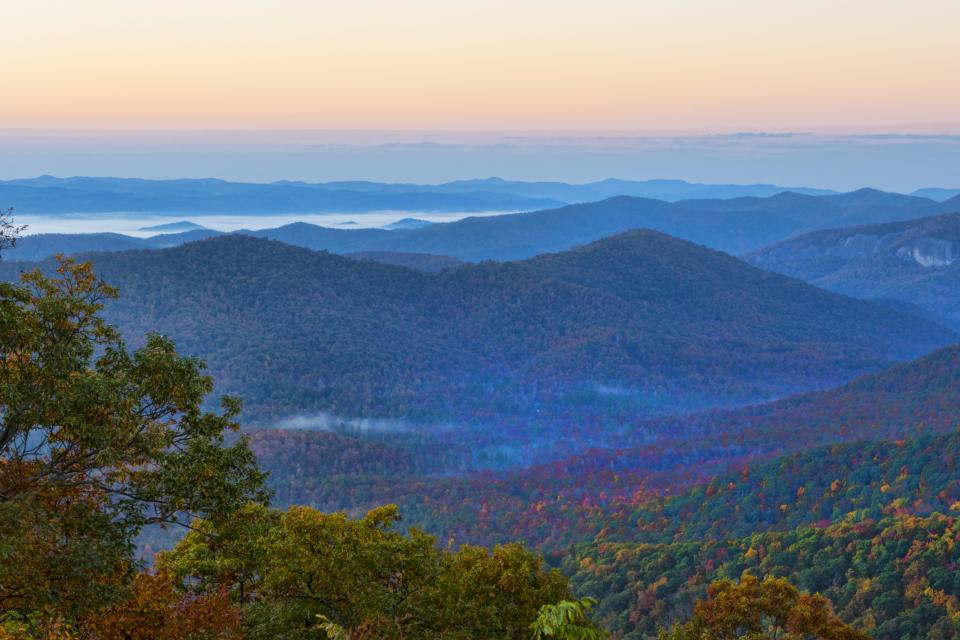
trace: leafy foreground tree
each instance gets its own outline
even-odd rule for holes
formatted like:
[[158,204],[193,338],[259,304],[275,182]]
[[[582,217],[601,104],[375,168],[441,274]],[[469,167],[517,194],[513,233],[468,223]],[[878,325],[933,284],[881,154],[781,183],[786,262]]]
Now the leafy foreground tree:
[[244,636],[239,612],[224,591],[200,598],[186,597],[174,586],[170,573],[160,572],[155,574],[143,573],[136,575],[127,598],[89,617],[79,629],[84,636],[104,640],[241,640]]
[[533,640],[544,640],[552,638],[560,640],[600,640],[602,635],[591,622],[588,617],[588,613],[598,602],[592,598],[587,597],[574,601],[563,601],[559,603],[541,607],[538,617],[530,627],[533,633]]
[[96,610],[115,605],[144,585],[132,582],[136,569],[133,541],[145,526],[183,524],[200,515],[216,522],[251,501],[264,501],[263,478],[243,437],[227,445],[224,436],[238,428],[233,419],[239,408],[237,400],[224,399],[222,414],[200,408],[213,386],[200,361],[179,355],[169,340],[153,334],[142,349],[129,352],[118,334],[98,316],[104,301],[117,293],[95,277],[90,266],[61,258],[57,277],[49,279],[36,272],[25,274],[20,284],[0,283],[0,623],[6,631],[49,625],[74,625]]
[[[306,507],[293,507],[282,513],[252,503],[230,522],[199,521],[174,550],[159,557],[158,566],[172,574],[183,588],[203,597],[226,591],[241,606],[248,639],[310,638],[404,640],[433,639],[441,640],[530,639],[532,623],[545,605],[571,599],[567,581],[558,571],[545,569],[542,559],[517,544],[501,545],[491,551],[466,545],[455,552],[438,548],[434,538],[413,529],[408,535],[395,530],[399,518],[395,505],[381,507],[354,521],[342,513],[325,514]],[[585,614],[566,626],[588,627]],[[542,635],[538,637],[576,638],[600,636]]]
[[[117,293],[95,277],[90,266],[62,259],[55,279],[29,272],[18,285],[0,283],[0,639],[218,640],[344,637],[351,639],[528,639],[539,610],[570,598],[567,580],[517,543],[489,550],[466,546],[455,552],[438,548],[435,539],[420,532],[398,533],[396,506],[382,507],[357,520],[300,507],[281,512],[267,508],[262,476],[244,438],[227,439],[240,403],[228,398],[219,414],[201,408],[213,385],[199,360],[180,356],[166,338],[151,335],[143,348],[130,353],[117,333],[99,318],[103,303]],[[146,526],[176,524],[193,528],[175,550],[160,558],[155,573],[138,572],[133,540]],[[565,626],[582,627],[585,622],[578,614]]]
[[6,249],[14,246],[21,234],[26,228],[25,226],[19,226],[14,223],[11,209],[0,209],[0,254]]
[[854,629],[837,618],[829,601],[821,595],[802,593],[784,578],[766,577],[763,581],[745,572],[738,583],[727,580],[716,581],[709,586],[707,600],[696,603],[692,619],[684,625],[678,625],[659,634],[658,640],[759,640],[774,639],[797,640],[805,639],[828,640],[868,640],[869,636]]

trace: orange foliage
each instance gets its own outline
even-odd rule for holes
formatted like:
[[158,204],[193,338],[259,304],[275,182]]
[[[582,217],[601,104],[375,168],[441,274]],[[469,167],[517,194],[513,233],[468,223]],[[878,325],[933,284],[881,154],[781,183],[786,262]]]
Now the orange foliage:
[[232,604],[226,591],[198,597],[186,595],[178,592],[169,573],[148,574],[143,573],[135,576],[130,596],[127,600],[94,615],[84,621],[83,627],[99,640],[236,640],[242,640],[243,634],[239,609]]

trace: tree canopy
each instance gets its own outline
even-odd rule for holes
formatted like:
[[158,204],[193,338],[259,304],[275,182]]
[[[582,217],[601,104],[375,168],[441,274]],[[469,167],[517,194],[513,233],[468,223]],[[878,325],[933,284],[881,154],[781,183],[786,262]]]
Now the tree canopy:
[[115,330],[99,317],[104,301],[117,293],[95,276],[90,265],[61,259],[57,277],[47,279],[38,272],[25,273],[19,284],[0,283],[0,621],[24,620],[43,610],[69,617],[114,601],[123,591],[136,567],[133,540],[146,525],[188,524],[193,517],[220,518],[248,502],[266,500],[262,476],[244,438],[229,435],[239,427],[233,420],[240,402],[227,397],[219,414],[200,408],[214,386],[199,360],[179,355],[168,338],[151,334],[142,348],[130,352]]
[[542,559],[518,544],[502,545],[491,550],[466,545],[455,551],[440,548],[432,537],[415,530],[404,533],[395,528],[400,516],[393,505],[378,508],[355,520],[342,513],[325,514],[308,507],[292,507],[284,513],[249,504],[237,517],[219,525],[199,521],[174,550],[161,556],[158,565],[197,597],[208,597],[226,591],[242,609],[248,638],[349,638],[470,640],[480,638],[529,639],[531,623],[543,606],[570,598],[567,580],[558,571],[545,568]]
[[9,248],[13,247],[26,226],[19,226],[15,224],[12,218],[12,210],[0,209],[0,253]]
[[793,640],[811,639],[818,640],[868,640],[869,636],[853,629],[836,617],[828,600],[823,595],[802,593],[785,578],[767,577],[761,580],[746,572],[739,581],[719,580],[709,586],[706,600],[696,603],[692,620],[659,635],[659,640],[760,640],[782,638]]

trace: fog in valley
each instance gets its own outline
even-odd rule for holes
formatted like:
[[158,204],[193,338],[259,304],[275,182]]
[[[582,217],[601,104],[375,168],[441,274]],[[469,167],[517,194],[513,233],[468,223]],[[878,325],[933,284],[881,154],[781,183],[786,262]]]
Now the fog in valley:
[[433,212],[381,211],[383,212],[312,214],[240,215],[207,215],[193,216],[186,214],[150,215],[139,212],[127,214],[113,212],[100,214],[17,215],[18,223],[26,225],[25,235],[52,233],[119,233],[135,237],[148,237],[171,231],[145,230],[149,227],[174,223],[186,220],[205,228],[227,232],[245,229],[254,230],[277,227],[296,222],[303,222],[331,228],[348,229],[373,228],[383,227],[404,219],[411,218],[433,222],[450,222],[470,216],[502,215],[506,212]]

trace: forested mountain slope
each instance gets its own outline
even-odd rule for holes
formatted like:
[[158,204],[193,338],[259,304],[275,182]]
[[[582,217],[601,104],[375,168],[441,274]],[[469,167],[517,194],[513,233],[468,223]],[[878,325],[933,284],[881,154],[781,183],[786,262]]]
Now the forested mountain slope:
[[[206,357],[221,390],[245,396],[250,417],[265,421],[295,413],[322,411],[343,416],[401,416],[418,420],[463,419],[482,421],[490,417],[595,408],[611,402],[643,412],[755,400],[796,390],[827,386],[955,340],[957,335],[936,325],[756,269],[736,259],[656,232],[639,230],[567,252],[514,263],[487,263],[427,274],[405,268],[349,259],[243,236],[227,236],[160,251],[137,251],[89,255],[101,275],[124,294],[107,308],[108,317],[133,336],[152,329],[172,336],[185,352]],[[11,279],[26,263],[5,263],[1,271]]]
[[358,252],[345,254],[348,258],[359,260],[366,260],[416,269],[420,271],[433,272],[460,266],[463,262],[455,258],[447,256],[428,254],[400,252],[370,251],[368,252]]
[[914,304],[956,326],[960,325],[960,212],[908,221],[819,231],[787,240],[748,255],[747,260],[760,267],[802,279],[824,288],[860,298],[890,298]]
[[926,518],[907,516],[839,523],[825,528],[805,527],[782,532],[764,532],[736,539],[702,540],[663,544],[598,542],[577,548],[562,564],[579,592],[599,595],[598,619],[619,638],[634,640],[655,637],[657,627],[688,616],[694,601],[703,596],[709,583],[719,578],[738,579],[745,570],[756,576],[784,576],[804,590],[825,594],[843,620],[881,640],[948,640],[960,636],[956,612],[960,596],[956,567],[960,564],[960,519],[936,513]]
[[652,635],[651,618],[683,616],[710,581],[724,577],[736,579],[744,570],[759,575],[785,576],[805,589],[822,592],[830,598],[842,618],[878,638],[954,638],[960,634],[956,613],[960,598],[960,581],[956,580],[960,529],[960,434],[955,428],[940,436],[926,435],[904,440],[859,442],[818,448],[732,472],[666,500],[649,502],[623,516],[623,527],[605,527],[592,542],[580,544],[563,562],[582,593],[599,594],[605,622],[629,639]]
[[[602,531],[611,539],[666,541],[703,535],[740,536],[764,527],[783,528],[818,523],[858,509],[871,516],[946,510],[960,497],[955,466],[960,410],[960,347],[949,347],[832,390],[741,409],[650,420],[625,414],[546,425],[541,436],[545,442],[568,444],[566,457],[558,446],[544,451],[524,443],[531,435],[506,422],[498,434],[487,429],[428,432],[312,431],[259,430],[252,443],[282,504],[306,501],[326,509],[363,508],[383,497],[402,503],[410,521],[445,536],[485,542],[521,538],[552,551]],[[652,507],[637,508],[658,496],[683,494],[688,487],[710,483],[714,489],[701,489]],[[740,470],[756,464],[766,464],[742,476]],[[498,464],[496,456],[515,452]],[[669,522],[659,520],[661,512],[670,514]],[[738,511],[738,502],[752,506]]]
[[801,587],[828,596],[843,619],[883,640],[960,637],[956,613],[960,598],[957,576],[960,519],[960,349],[952,347],[875,376],[868,376],[838,390],[769,405],[754,423],[745,421],[748,411],[728,412],[720,422],[747,446],[758,439],[785,443],[779,450],[804,449],[817,441],[846,440],[844,444],[822,446],[760,464],[745,465],[667,499],[642,502],[638,508],[610,509],[596,518],[598,535],[566,556],[564,565],[582,593],[598,594],[604,622],[627,638],[643,638],[656,631],[650,621],[684,615],[712,579],[738,577],[744,570],[759,575],[785,576]]
[[4,261],[36,261],[45,259],[56,254],[73,255],[81,253],[123,251],[135,249],[148,249],[165,248],[220,235],[220,232],[208,229],[196,229],[187,231],[160,234],[145,238],[136,237],[117,233],[48,233],[28,235],[19,239],[16,245],[5,250],[3,256]]
[[[361,436],[300,431],[256,432],[252,446],[271,475],[279,502],[319,499],[327,508],[339,499],[359,506],[379,495],[403,502],[407,521],[458,541],[519,538],[538,544],[556,560],[572,544],[561,563],[581,594],[598,597],[601,620],[618,637],[636,639],[653,636],[657,626],[685,617],[713,579],[738,578],[745,569],[757,575],[784,575],[802,588],[827,594],[842,618],[886,640],[956,637],[960,584],[955,578],[960,520],[960,348],[952,347],[832,390],[749,409],[711,414],[711,420],[663,421],[660,441],[640,448],[589,452],[577,458],[497,475],[451,478],[438,474],[453,449],[401,434],[372,441]],[[656,425],[635,425],[640,438]],[[672,497],[650,499],[667,488]],[[771,460],[776,452],[801,451]],[[427,448],[437,451],[436,458],[421,454]]]

